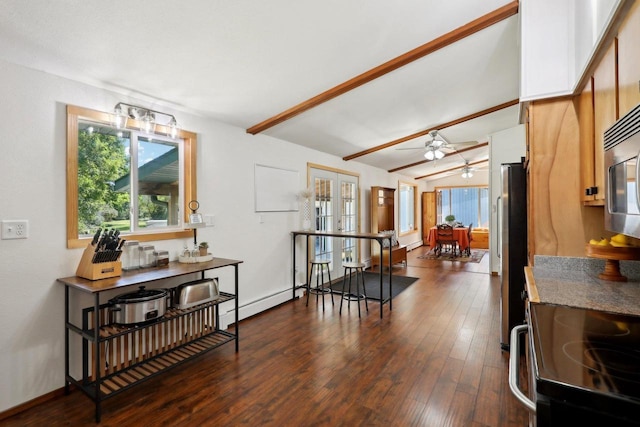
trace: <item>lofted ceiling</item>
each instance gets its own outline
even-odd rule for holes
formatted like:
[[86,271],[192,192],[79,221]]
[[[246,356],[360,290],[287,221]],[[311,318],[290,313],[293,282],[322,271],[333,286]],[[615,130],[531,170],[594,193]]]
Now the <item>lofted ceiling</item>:
[[[502,0],[462,0],[445,2],[440,0],[414,0],[390,3],[386,0],[272,0],[265,2],[252,0],[128,1],[62,0],[57,2],[6,0],[0,1],[0,59],[114,91],[150,102],[150,109],[166,104],[191,113],[216,119],[246,129],[250,133],[261,133],[339,156],[348,161],[359,162],[421,179],[440,178],[436,173],[463,166],[465,162],[478,165],[488,157],[487,135],[519,124],[519,36],[518,3]],[[473,141],[478,147],[466,146],[438,161],[426,162],[423,153],[433,128],[451,144]]]

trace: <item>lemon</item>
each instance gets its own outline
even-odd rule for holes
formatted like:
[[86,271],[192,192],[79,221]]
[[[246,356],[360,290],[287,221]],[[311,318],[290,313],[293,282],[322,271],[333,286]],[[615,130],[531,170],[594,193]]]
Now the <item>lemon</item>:
[[626,235],[622,234],[617,234],[614,236],[610,238],[612,245],[615,241],[615,243],[625,246],[628,245],[628,238]]

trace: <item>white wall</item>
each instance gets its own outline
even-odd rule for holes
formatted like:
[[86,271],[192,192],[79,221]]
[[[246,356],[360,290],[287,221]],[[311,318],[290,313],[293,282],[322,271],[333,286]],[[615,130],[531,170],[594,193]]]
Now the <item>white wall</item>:
[[525,156],[526,144],[526,132],[525,125],[518,125],[518,126],[498,132],[494,134],[490,135],[490,159],[491,171],[489,188],[491,204],[489,245],[490,249],[490,263],[492,273],[496,273],[501,271],[500,258],[498,257],[497,238],[497,234],[499,230],[496,217],[497,207],[497,199],[501,194],[501,171],[500,164],[505,163],[521,162],[521,158]]
[[[259,163],[300,171],[300,190],[306,187],[307,161],[360,174],[361,202],[361,230],[369,230],[369,189],[373,184],[397,188],[399,179],[410,182],[410,178],[308,149],[262,135],[249,135],[242,129],[182,112],[156,102],[139,100],[0,61],[0,77],[3,87],[0,115],[3,119],[0,128],[0,219],[28,219],[30,228],[27,240],[0,240],[0,280],[3,296],[0,300],[0,395],[0,412],[64,386],[64,288],[55,278],[74,275],[82,250],[66,249],[65,173],[66,167],[66,105],[71,104],[108,112],[119,101],[141,104],[177,115],[182,127],[198,134],[198,197],[201,213],[215,215],[215,226],[197,231],[199,239],[209,241],[214,256],[244,260],[240,267],[240,305],[250,307],[252,302],[274,294],[289,295],[291,288],[291,230],[301,228],[299,212],[262,213],[263,223],[254,211],[254,164]],[[173,260],[187,239],[155,242],[155,247],[169,250]],[[233,285],[232,269],[213,272],[220,279],[222,290],[231,290]],[[404,244],[420,239],[419,232],[402,238]],[[369,257],[369,245],[363,244],[365,258]],[[86,297],[76,297],[72,300],[87,303]],[[299,244],[297,259],[302,259],[302,248]],[[114,294],[106,294],[100,302],[105,302]]]

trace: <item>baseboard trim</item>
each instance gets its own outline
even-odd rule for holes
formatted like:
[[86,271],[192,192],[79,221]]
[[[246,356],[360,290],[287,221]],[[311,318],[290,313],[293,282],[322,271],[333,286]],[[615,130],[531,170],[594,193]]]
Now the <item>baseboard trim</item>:
[[[65,395],[65,387],[60,388],[52,391],[28,401],[23,403],[4,411],[0,412],[0,421],[1,421],[25,411],[54,399],[61,397]],[[74,390],[76,388],[70,385],[70,390]]]
[[[277,306],[292,299],[292,290],[289,288],[244,304],[239,307],[239,313],[238,320],[240,321],[253,316],[269,309]],[[235,322],[235,309],[232,308],[225,313],[221,313],[220,318],[220,329],[226,329]],[[303,293],[303,289],[296,289],[296,297],[300,297]]]
[[420,241],[417,241],[407,244],[407,250],[410,251],[411,251],[423,245],[423,241],[422,240],[418,240]]

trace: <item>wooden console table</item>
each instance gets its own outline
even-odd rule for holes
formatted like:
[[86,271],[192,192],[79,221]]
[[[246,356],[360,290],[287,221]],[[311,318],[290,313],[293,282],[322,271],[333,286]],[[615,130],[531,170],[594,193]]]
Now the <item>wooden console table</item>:
[[[211,261],[191,264],[172,262],[167,266],[123,272],[121,276],[93,281],[75,276],[57,279],[65,288],[65,393],[69,393],[72,383],[95,402],[95,422],[100,422],[102,401],[144,381],[222,345],[235,340],[235,350],[239,352],[238,306],[238,266],[242,261],[214,257]],[[162,317],[151,323],[135,325],[121,325],[109,323],[109,303],[100,303],[100,296],[102,292],[129,287],[200,272],[205,279],[205,271],[230,266],[235,268],[235,294],[220,292],[220,297],[216,300],[185,309],[169,308]],[[70,320],[70,290],[91,294],[94,298],[93,307],[82,308],[80,316],[73,317],[82,319],[82,325],[78,326]],[[70,331],[82,338],[82,379],[76,379],[70,373]],[[231,300],[235,301],[235,333],[220,329],[218,305]]]
[[[309,241],[311,237],[332,237],[351,238],[373,240],[378,241],[382,250],[384,240],[387,240],[391,245],[391,238],[388,234],[370,233],[342,232],[332,232],[311,230],[309,231],[295,231],[291,232],[292,236],[292,251],[293,263],[292,268],[293,290],[293,299],[296,298],[296,289],[302,288],[306,288],[306,281],[309,275]],[[296,271],[296,238],[301,235],[306,236],[306,265],[305,284],[296,287],[295,275]],[[389,262],[389,294],[387,299],[383,294],[383,268],[381,267],[379,272],[380,290],[380,318],[383,318],[383,306],[387,301],[389,304],[389,309],[392,310],[392,262],[391,257],[387,257]]]

